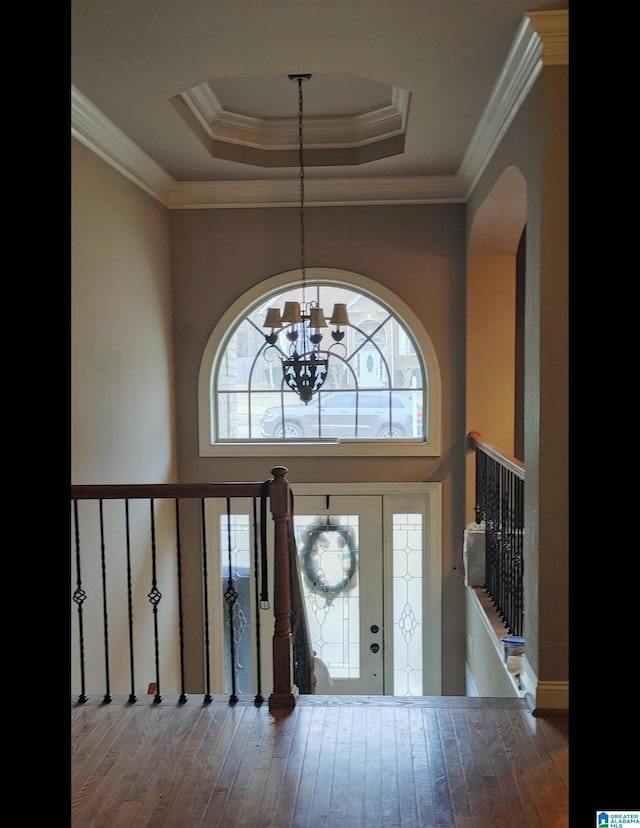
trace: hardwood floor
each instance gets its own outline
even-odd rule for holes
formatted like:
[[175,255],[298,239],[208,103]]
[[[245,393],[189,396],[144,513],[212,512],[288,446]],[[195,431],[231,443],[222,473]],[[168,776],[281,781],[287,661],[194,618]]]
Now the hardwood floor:
[[159,705],[146,695],[130,705],[124,695],[105,705],[97,698],[80,705],[72,699],[71,756],[71,825],[75,828],[215,828],[285,828],[561,828],[568,825],[568,716],[534,717],[521,699],[460,697],[302,696],[291,714],[274,717],[265,703],[257,707],[249,696],[230,707],[226,696],[216,696],[208,705],[195,695],[180,705],[177,697],[165,697]]

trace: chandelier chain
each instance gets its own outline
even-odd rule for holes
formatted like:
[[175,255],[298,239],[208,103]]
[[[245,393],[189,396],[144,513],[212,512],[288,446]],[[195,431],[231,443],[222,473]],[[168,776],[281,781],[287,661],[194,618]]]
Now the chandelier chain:
[[300,184],[300,234],[301,244],[300,248],[303,298],[304,303],[305,297],[304,293],[305,289],[306,272],[305,253],[305,237],[304,206],[305,187],[304,164],[303,121],[303,97],[302,88],[303,78],[298,76],[298,128],[299,150]]
[[[302,83],[311,78],[311,74],[297,75],[290,74],[289,79],[298,82],[298,119],[300,203],[299,208],[301,284],[302,301],[286,300],[283,311],[276,307],[268,308],[264,326],[272,330],[264,336],[269,347],[278,345],[278,329],[284,328],[289,344],[288,357],[282,350],[283,383],[298,395],[301,401],[306,404],[312,399],[313,394],[322,387],[327,377],[330,352],[321,348],[323,335],[322,330],[328,326],[320,303],[319,284],[317,288],[317,301],[306,303],[305,210],[305,183],[303,121],[303,102]],[[346,332],[341,327],[349,324],[345,303],[335,303],[330,322],[336,328],[330,333],[336,345],[341,344]]]

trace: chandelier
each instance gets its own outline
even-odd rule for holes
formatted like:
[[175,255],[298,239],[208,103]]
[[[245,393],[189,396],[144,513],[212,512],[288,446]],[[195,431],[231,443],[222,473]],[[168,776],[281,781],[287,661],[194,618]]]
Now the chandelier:
[[[297,393],[302,401],[307,404],[324,383],[327,376],[330,352],[321,348],[323,336],[322,329],[328,327],[323,309],[317,302],[306,300],[305,240],[304,225],[304,154],[303,131],[303,104],[302,83],[311,79],[311,74],[289,74],[288,78],[298,84],[298,118],[300,203],[299,216],[302,302],[286,301],[283,310],[269,306],[263,327],[271,329],[265,338],[269,346],[277,346],[279,329],[284,329],[288,344],[288,354],[278,347],[282,364],[284,381],[288,387]],[[329,323],[335,327],[331,334],[335,344],[342,342],[345,334],[341,327],[350,324],[345,303],[335,303]]]

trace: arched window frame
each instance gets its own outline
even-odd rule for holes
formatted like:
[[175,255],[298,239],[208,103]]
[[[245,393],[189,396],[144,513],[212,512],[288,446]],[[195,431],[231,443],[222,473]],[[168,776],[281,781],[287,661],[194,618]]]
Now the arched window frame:
[[215,391],[214,382],[217,370],[229,332],[234,329],[246,315],[249,308],[292,285],[300,284],[301,274],[299,270],[288,271],[266,279],[246,292],[228,308],[215,326],[205,346],[200,365],[198,384],[198,407],[199,453],[201,457],[230,456],[276,457],[302,456],[439,456],[441,452],[441,379],[439,365],[431,339],[416,315],[399,297],[382,285],[361,274],[333,268],[306,268],[306,278],[309,283],[320,281],[360,292],[385,305],[412,333],[424,366],[428,388],[427,400],[429,423],[428,440],[423,442],[393,441],[342,440],[335,442],[270,442],[254,441],[226,443],[212,443]]

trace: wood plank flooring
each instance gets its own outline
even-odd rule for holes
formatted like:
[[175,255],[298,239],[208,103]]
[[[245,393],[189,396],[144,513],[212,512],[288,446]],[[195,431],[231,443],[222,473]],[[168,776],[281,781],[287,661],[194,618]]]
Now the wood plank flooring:
[[180,705],[177,697],[165,697],[159,705],[146,695],[131,705],[123,695],[105,706],[98,697],[80,705],[71,700],[71,828],[331,828],[558,828],[568,827],[568,725],[566,716],[534,717],[521,699],[485,699],[468,697],[302,696],[292,713],[272,716],[266,702],[258,708],[249,696],[230,707],[227,696],[217,696],[207,705],[197,696]]

